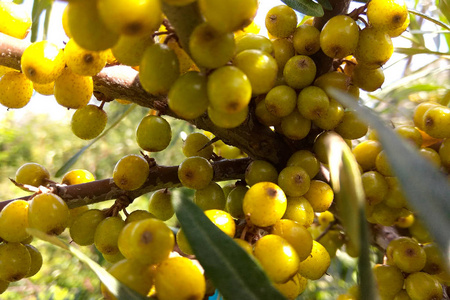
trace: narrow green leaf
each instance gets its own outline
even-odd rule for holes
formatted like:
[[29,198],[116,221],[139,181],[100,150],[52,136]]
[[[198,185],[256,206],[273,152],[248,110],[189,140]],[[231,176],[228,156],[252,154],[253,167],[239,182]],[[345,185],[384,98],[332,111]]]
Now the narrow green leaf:
[[118,125],[130,112],[138,106],[136,104],[132,104],[121,114],[119,116],[108,128],[103,131],[104,132],[94,139],[88,144],[82,148],[64,164],[61,168],[56,171],[55,177],[59,177],[64,175],[76,162],[88,148],[89,148],[96,142],[105,136],[110,130]]
[[87,265],[99,278],[102,282],[109,290],[118,300],[139,300],[150,299],[139,294],[133,290],[122,284],[103,268],[79,250],[73,246],[67,244],[60,239],[56,236],[47,234],[39,230],[32,228],[28,228],[27,231],[32,235],[40,239],[48,242],[67,251],[69,251],[81,261]]
[[311,0],[280,0],[290,7],[295,10],[301,13],[309,16],[320,17],[324,15],[324,12],[321,4],[314,2]]
[[435,240],[441,248],[449,263],[450,261],[450,239],[448,233],[448,228],[450,228],[450,203],[449,199],[450,191],[450,185],[447,178],[427,160],[414,148],[388,127],[383,122],[372,110],[359,104],[354,97],[344,93],[335,89],[328,89],[331,96],[340,102],[345,106],[355,110],[359,117],[376,131],[383,148],[386,152],[388,159],[394,173],[398,178],[403,190],[415,212],[417,213]]
[[333,8],[329,1],[330,0],[317,0],[318,3],[321,4],[324,9],[328,10],[332,10]]
[[408,9],[409,12],[416,15],[421,17],[437,25],[442,27],[447,30],[450,30],[450,25],[447,24],[426,14],[416,10],[410,9]]
[[447,20],[447,22],[450,22],[450,1],[448,0],[439,0],[437,4],[437,6],[441,12],[445,17]]
[[52,5],[50,5],[46,10],[45,15],[43,33],[43,39],[46,40],[47,40],[49,26],[51,13],[52,9]]
[[450,56],[450,53],[435,51],[430,50],[426,48],[409,48],[397,47],[393,50],[397,53],[408,55],[408,56],[420,54],[428,54],[442,56]]
[[213,224],[199,208],[191,201],[182,197],[173,199],[173,203],[176,215],[197,258],[204,269],[206,274],[212,281],[219,290],[225,299],[268,300],[285,299],[271,283],[267,276],[257,263],[254,258],[251,257],[229,237]]

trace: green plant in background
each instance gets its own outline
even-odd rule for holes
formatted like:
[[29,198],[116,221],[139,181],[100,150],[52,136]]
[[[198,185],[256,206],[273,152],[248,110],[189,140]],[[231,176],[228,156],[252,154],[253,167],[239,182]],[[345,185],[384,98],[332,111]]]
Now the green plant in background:
[[[45,40],[53,30],[50,19],[54,1],[34,1],[31,18],[19,3],[0,2],[0,103],[9,109],[0,122],[0,178],[0,293],[7,299],[28,297],[64,299],[182,299],[382,299],[448,299],[447,288],[450,282],[449,247],[450,209],[448,175],[450,168],[450,120],[448,76],[448,3],[440,0],[436,5],[398,1],[372,0],[365,4],[330,0],[298,0],[272,4],[263,15],[268,36],[264,37],[254,19],[264,6],[256,0],[236,1],[203,0],[91,1],[69,1],[60,19],[67,37],[62,38],[66,48]],[[28,105],[32,91],[55,98],[58,104],[70,110],[55,120],[38,115],[16,118],[13,110]],[[405,64],[401,78],[389,84],[383,82],[398,65],[390,62],[397,58]],[[432,58],[431,64],[417,68],[419,54]],[[411,47],[393,47],[400,40],[409,40]],[[42,34],[38,32],[41,15],[45,16]],[[31,26],[31,44],[24,40]]]

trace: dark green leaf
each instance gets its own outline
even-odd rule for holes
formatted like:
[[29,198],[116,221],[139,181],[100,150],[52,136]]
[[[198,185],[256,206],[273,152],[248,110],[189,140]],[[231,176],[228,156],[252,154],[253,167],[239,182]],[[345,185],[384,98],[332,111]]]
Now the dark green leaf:
[[87,149],[93,145],[96,142],[106,135],[109,131],[120,123],[120,121],[124,119],[133,109],[137,107],[137,105],[136,104],[132,104],[124,111],[123,111],[115,121],[97,137],[94,139],[88,144],[82,148],[73,156],[56,172],[55,177],[59,177],[64,175],[71,168]]
[[388,159],[394,173],[398,178],[401,185],[410,203],[440,247],[449,262],[450,252],[450,241],[448,233],[448,228],[450,228],[450,203],[449,199],[450,191],[450,185],[447,178],[412,146],[406,142],[390,128],[386,126],[383,122],[373,111],[366,107],[359,105],[355,98],[335,89],[329,89],[329,93],[337,100],[345,106],[355,110],[359,117],[363,120],[376,131],[383,148],[386,152]]
[[285,299],[271,283],[267,276],[256,262],[254,258],[251,257],[229,237],[213,224],[199,208],[191,201],[182,197],[176,197],[173,202],[176,215],[197,258],[204,269],[207,276],[211,279],[215,286],[221,293],[225,299],[268,300]]
[[57,237],[53,235],[49,235],[39,230],[32,228],[28,228],[27,231],[32,235],[40,239],[48,242],[54,245],[70,252],[89,267],[99,278],[102,282],[115,297],[119,300],[125,300],[132,299],[139,300],[150,299],[139,294],[133,290],[122,284],[103,268],[75,247],[67,244]]
[[329,1],[330,0],[317,0],[318,3],[321,4],[324,9],[328,10],[332,10],[333,8]]
[[293,9],[301,13],[309,16],[320,17],[324,15],[324,11],[323,10],[322,5],[319,4],[310,0],[282,0],[284,3]]

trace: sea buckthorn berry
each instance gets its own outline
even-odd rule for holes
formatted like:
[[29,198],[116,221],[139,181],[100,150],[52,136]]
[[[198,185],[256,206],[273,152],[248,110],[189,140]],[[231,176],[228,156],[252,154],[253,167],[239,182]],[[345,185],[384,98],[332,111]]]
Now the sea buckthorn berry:
[[439,103],[432,101],[425,101],[416,106],[413,113],[413,120],[414,124],[418,129],[423,130],[424,130],[424,121],[423,117],[426,111],[432,107],[437,106],[439,106]]
[[373,267],[373,271],[374,275],[377,285],[378,291],[382,297],[392,297],[402,290],[404,282],[404,278],[401,270],[394,266],[377,264]]
[[159,116],[147,115],[140,122],[136,130],[136,140],[139,146],[143,149],[150,152],[158,152],[163,150],[167,148],[170,143],[172,136],[171,127],[169,123],[163,118]]
[[[149,292],[153,286],[153,282],[155,277],[155,267],[144,264],[130,260],[124,259],[115,263],[115,264],[108,268],[108,272],[123,284],[127,286],[141,295],[146,296]],[[102,293],[105,299],[116,299],[106,287],[102,283],[101,287]]]
[[77,109],[87,105],[89,102],[93,94],[93,82],[92,77],[78,75],[66,68],[60,76],[56,79],[54,87],[54,94],[55,98],[59,104],[67,108]]
[[95,105],[86,105],[76,110],[72,117],[71,122],[71,128],[73,133],[78,137],[85,140],[90,140],[100,135],[103,131],[106,126],[107,122],[107,115],[105,111],[101,108]]
[[177,233],[176,236],[176,241],[177,245],[184,254],[190,255],[194,255],[194,253],[187,239],[183,229],[181,228],[180,228]]
[[366,135],[368,131],[368,125],[360,119],[354,111],[345,111],[343,116],[339,125],[334,128],[335,132],[339,134],[342,138],[347,139],[357,139],[362,137]]
[[419,153],[434,165],[435,167],[440,168],[441,166],[441,159],[438,152],[432,148],[426,147],[425,148],[421,148],[419,151]]
[[119,253],[118,242],[118,238],[122,229],[125,225],[125,223],[120,216],[107,217],[98,224],[95,230],[94,239],[94,243],[96,247],[102,254],[113,255]]
[[405,280],[405,288],[408,294],[412,300],[427,299],[443,299],[443,290],[442,286],[439,281],[429,274],[422,272],[416,272],[409,275]]
[[212,123],[219,127],[224,128],[234,128],[244,123],[247,118],[249,109],[247,105],[241,110],[237,112],[233,113],[223,112],[225,111],[217,110],[210,106],[207,111],[210,119]]
[[26,232],[26,228],[28,228],[28,210],[29,202],[22,200],[16,200],[6,205],[0,213],[0,238],[8,242],[20,242],[31,236]]
[[308,86],[300,91],[297,100],[297,106],[298,110],[303,117],[310,120],[314,120],[320,118],[327,113],[330,102],[328,97],[326,93],[320,88],[315,86]]
[[288,39],[274,39],[276,40],[272,40],[273,48],[273,55],[275,59],[277,62],[279,71],[283,69],[286,63],[289,59],[295,55],[295,50],[292,42]]
[[313,240],[313,246],[311,251],[311,255],[309,256],[299,264],[299,268],[298,273],[303,276],[307,278],[312,280],[316,280],[322,277],[327,270],[331,262],[329,253],[327,251],[319,242]]
[[149,218],[155,218],[155,216],[153,214],[146,210],[136,210],[129,214],[125,220],[125,224],[128,224],[135,221],[143,220]]
[[363,170],[363,171],[367,171],[371,170],[375,168],[375,161],[377,156],[382,150],[381,144],[377,141],[371,140],[366,140],[355,146],[352,150],[354,156],[356,160]]
[[30,255],[31,260],[30,269],[26,276],[24,277],[31,277],[35,275],[41,269],[43,262],[42,254],[33,246],[29,244],[24,244],[27,249]]
[[253,255],[253,246],[248,242],[242,239],[238,238],[233,238],[234,241],[250,255]]
[[44,40],[44,41],[35,42],[26,48],[21,57],[21,68],[23,73],[32,81],[38,83],[49,83],[54,81],[61,75],[65,65],[63,51],[54,44]]
[[207,109],[209,102],[207,91],[207,78],[199,72],[191,71],[180,76],[174,83],[170,89],[168,96],[168,102],[169,108],[179,116],[186,119],[195,119],[204,113]]
[[6,2],[2,1],[0,4],[0,18],[2,21],[0,24],[0,32],[5,34],[19,39],[24,39],[29,33],[32,21],[29,15],[24,6],[11,2]]
[[297,101],[297,96],[295,90],[288,86],[284,85],[278,85],[280,86],[273,87],[267,94],[265,98],[264,102],[268,111],[272,114],[278,117],[283,117],[289,115],[295,109]]
[[320,225],[321,229],[325,229],[331,222],[335,221],[335,218],[333,213],[327,210],[325,211],[320,213],[317,218]]
[[274,7],[270,9],[266,15],[265,20],[265,25],[269,33],[273,36],[279,38],[286,38],[293,34],[297,25],[297,16],[294,10],[288,6],[284,5],[280,5]]
[[423,248],[426,254],[426,262],[425,266],[422,271],[432,275],[434,274],[438,274],[446,272],[448,272],[448,268],[446,265],[444,257],[442,253],[437,244],[433,242],[434,243],[430,243],[423,245]]
[[88,50],[97,51],[105,50],[112,47],[119,40],[119,34],[110,30],[105,24],[101,18],[97,6],[97,1],[81,0],[83,1],[73,1],[68,4],[67,13],[67,18],[68,28],[71,36],[77,43],[81,47]]
[[163,221],[170,219],[174,214],[174,212],[171,200],[172,198],[172,194],[169,190],[165,189],[161,189],[154,192],[151,196],[149,202],[149,206],[148,211],[152,214],[157,218]]
[[39,164],[35,163],[26,163],[20,167],[16,172],[15,176],[15,180],[17,183],[29,185],[33,186],[38,187],[42,185],[45,186],[47,182],[50,177],[48,170],[43,166]]
[[100,72],[106,64],[107,59],[107,55],[106,51],[92,51],[86,50],[77,45],[73,39],[70,39],[66,45],[64,49],[64,60],[68,67],[75,73],[79,75],[86,76],[93,76]]
[[439,155],[441,159],[441,162],[443,166],[450,170],[450,139],[444,139],[440,147],[439,148]]
[[332,71],[334,72],[328,72],[318,77],[314,80],[314,85],[319,87],[323,89],[325,91],[330,87],[336,88],[341,90],[345,92],[348,92],[351,85],[351,78],[349,75],[336,71]]
[[210,74],[208,78],[207,89],[210,105],[216,110],[229,113],[236,113],[243,110],[249,104],[252,92],[251,82],[245,73],[235,66],[225,66],[215,70],[214,72]]
[[71,185],[80,184],[90,182],[95,180],[95,179],[94,175],[90,172],[86,170],[82,169],[74,169],[76,170],[67,171],[69,172],[65,173],[61,181],[62,184]]
[[407,125],[402,125],[404,126],[399,126],[394,129],[394,131],[413,145],[420,148],[422,146],[423,140],[422,136],[420,132],[416,127]]
[[194,189],[202,189],[208,186],[212,179],[214,174],[212,166],[209,161],[202,157],[198,156],[187,157],[179,166],[178,169],[178,177],[181,183],[186,187]]
[[385,151],[383,149],[377,156],[376,160],[375,161],[375,165],[378,172],[385,176],[392,176],[394,175],[389,162]]
[[73,224],[76,218],[83,213],[89,209],[87,205],[83,205],[81,206],[69,209],[69,219],[68,226],[67,226],[70,230],[70,228]]
[[293,45],[296,53],[300,55],[311,55],[315,53],[320,50],[320,31],[315,27],[311,25],[306,24],[302,24],[295,29],[292,40]]
[[139,79],[142,86],[149,94],[163,94],[167,93],[180,74],[179,63],[178,59],[174,51],[165,44],[156,43],[146,48],[143,54],[139,67]]
[[363,188],[366,198],[369,204],[373,205],[382,202],[387,194],[388,190],[388,185],[383,175],[376,171],[369,171],[362,174],[361,176]]
[[0,104],[8,108],[21,108],[28,104],[32,96],[33,92],[33,84],[23,73],[12,71],[7,73],[0,77]]
[[163,300],[182,299],[199,300],[204,299],[206,287],[205,279],[202,273],[196,265],[189,259],[185,257],[173,257],[165,260],[157,267],[155,275],[155,289],[159,299]]
[[287,61],[283,70],[283,75],[286,82],[289,86],[295,89],[300,89],[308,86],[313,82],[316,75],[316,66],[314,62],[310,57],[303,55],[297,55],[292,57]]
[[194,194],[194,200],[193,198],[194,203],[198,206],[203,210],[215,209],[219,209],[221,210],[225,209],[226,199],[221,186],[214,182],[210,182],[210,184],[206,187],[204,189],[196,190]]
[[281,188],[277,185],[271,182],[260,182],[253,185],[246,193],[243,202],[243,209],[244,213],[254,225],[262,227],[270,226],[276,223],[284,214],[286,210],[287,204],[286,196]]
[[209,23],[217,30],[223,32],[232,32],[244,28],[251,23],[256,14],[258,6],[258,1],[254,0],[234,0],[225,2],[220,0],[199,0],[198,3],[202,14]]
[[186,157],[196,156],[200,156],[209,159],[213,152],[213,145],[209,144],[207,147],[206,145],[212,140],[204,134],[199,132],[194,132],[189,134],[184,141],[182,149],[183,153]]
[[333,191],[329,184],[325,182],[318,180],[311,180],[309,190],[303,195],[310,203],[315,213],[316,212],[323,212],[327,210],[331,205],[333,201],[334,197]]
[[310,227],[314,220],[315,214],[314,216],[314,211],[309,201],[305,197],[301,196],[302,197],[287,197],[287,206],[285,214],[283,215],[283,219],[289,219],[294,221],[298,223],[306,228]]
[[273,114],[268,110],[266,105],[265,103],[265,99],[263,99],[263,100],[256,104],[255,113],[256,116],[259,122],[267,126],[275,126],[281,124],[281,117],[278,117]]
[[[161,262],[169,257],[170,252],[173,250],[174,244],[174,235],[167,225],[163,221],[156,219],[150,218],[128,224],[127,226],[134,226],[131,232],[124,231],[125,227],[124,228],[119,236],[118,244],[120,250],[125,257],[129,259],[134,259],[144,264],[155,264]],[[126,244],[129,249],[129,253],[122,251],[121,245]]]
[[400,185],[397,178],[395,177],[385,177],[385,179],[388,185],[388,191],[386,195],[384,200],[383,200],[386,205],[393,208],[402,208],[407,206],[408,204],[401,186]]
[[35,228],[48,234],[57,235],[61,234],[67,226],[69,221],[69,209],[65,201],[55,194],[49,193],[42,193],[33,197],[29,204],[28,211],[28,220],[30,228]]
[[111,30],[119,34],[136,35],[150,34],[157,30],[162,21],[161,3],[157,0],[131,1],[99,0],[97,4],[99,15],[107,27]]
[[400,243],[398,243],[392,251],[392,261],[398,268],[404,272],[409,273],[417,272],[423,269],[426,263],[426,254],[422,247],[414,240],[410,239],[411,240],[405,240]]
[[149,174],[149,165],[146,159],[141,156],[131,154],[125,156],[119,160],[115,166],[113,173],[113,179],[116,185],[120,188],[128,191],[135,190],[141,187],[145,182]]
[[33,83],[33,89],[38,93],[42,95],[48,96],[54,94],[54,82],[50,82],[50,83],[43,84]]
[[284,283],[274,283],[274,285],[284,296],[290,300],[298,299],[297,298],[298,296],[306,290],[308,281],[309,280],[297,273],[296,275],[286,282]]
[[280,188],[282,188],[286,195],[292,197],[298,197],[303,195],[309,190],[310,186],[310,178],[307,172],[302,168],[298,166],[289,166],[291,167],[286,167],[279,173],[278,178],[278,184]]
[[423,223],[419,218],[415,218],[414,223],[408,228],[410,233],[412,237],[420,243],[429,243],[433,241],[432,237],[431,237],[430,233]]
[[237,185],[233,190],[231,190],[227,197],[225,209],[233,218],[240,219],[244,219],[245,215],[243,209],[243,200],[248,189],[246,186],[241,185]]
[[320,118],[313,120],[312,119],[313,124],[322,129],[327,130],[332,130],[338,126],[342,120],[344,116],[344,109],[342,105],[334,99],[330,99],[329,105],[327,110],[326,111]]
[[344,15],[339,15],[331,18],[323,27],[320,33],[320,46],[323,52],[328,56],[332,58],[343,58],[354,53],[358,44],[359,34],[359,28],[355,21],[351,17]]
[[278,179],[278,173],[275,167],[270,163],[266,161],[262,160],[253,160],[248,166],[245,172],[245,181],[250,187],[259,182],[263,182],[263,181],[276,183]]
[[204,212],[208,219],[227,235],[232,238],[234,237],[236,229],[234,220],[233,219],[230,214],[222,210],[216,209],[205,210]]
[[2,243],[0,246],[0,280],[11,282],[17,281],[25,277],[29,273],[31,265],[31,257],[29,252],[24,244],[18,243]]
[[311,120],[304,118],[296,109],[290,114],[282,118],[281,123],[281,128],[283,135],[290,139],[295,140],[300,140],[306,137],[310,131],[311,127]]
[[374,0],[369,3],[367,9],[367,17],[370,24],[375,28],[385,31],[392,31],[397,29],[403,26],[404,22],[408,19],[408,9],[404,0],[392,0],[388,1],[382,0]]
[[372,92],[380,88],[384,82],[385,78],[382,67],[374,69],[368,68],[363,64],[357,64],[354,68],[351,76],[353,84],[365,91]]
[[423,126],[424,124],[423,130],[429,135],[435,138],[450,138],[450,108],[443,106],[436,106],[432,107],[425,112],[423,116]]
[[366,67],[375,69],[380,67],[386,63],[392,55],[393,51],[393,45],[391,39],[387,33],[383,31],[378,30],[372,27],[365,27],[359,34],[358,45],[354,54],[359,64],[364,64]]
[[189,44],[189,48],[192,58],[197,65],[212,69],[223,66],[230,61],[235,53],[235,42],[233,33],[229,32],[222,32],[215,30],[207,21],[197,26],[193,31],[190,37]]
[[300,261],[302,261],[308,257],[311,253],[312,248],[313,244],[313,239],[310,232],[306,228],[300,224],[292,220],[286,219],[282,219],[276,222],[271,233],[282,237],[294,248],[298,255]]
[[331,149],[329,149],[327,144],[325,144],[325,141],[329,135],[334,133],[332,133],[328,131],[323,131],[325,132],[320,133],[316,138],[313,145],[313,151],[318,160],[322,163],[327,164],[328,164],[328,154]]
[[245,50],[254,49],[262,51],[266,53],[271,54],[273,51],[273,44],[268,38],[261,35],[250,33],[246,33],[242,35],[237,37],[236,38],[236,52],[237,54]]
[[320,163],[319,161],[311,151],[305,150],[298,150],[291,155],[289,159],[288,158],[287,166],[298,166],[303,168],[308,174],[310,178],[311,179],[315,177],[318,173],[320,169]]
[[140,36],[121,35],[118,41],[111,49],[112,53],[117,60],[122,64],[130,66],[138,66],[143,56],[144,52],[146,48],[154,44],[154,40],[151,34]]

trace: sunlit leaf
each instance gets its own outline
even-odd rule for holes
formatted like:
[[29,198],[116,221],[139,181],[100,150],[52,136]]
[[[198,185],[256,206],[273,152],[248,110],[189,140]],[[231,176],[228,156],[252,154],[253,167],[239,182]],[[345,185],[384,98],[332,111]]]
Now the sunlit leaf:
[[407,48],[397,47],[393,50],[397,53],[408,55],[410,56],[420,54],[428,54],[442,56],[450,56],[450,54],[448,53],[436,51],[433,51],[426,48]]
[[397,134],[393,130],[386,126],[383,122],[373,111],[366,107],[359,105],[356,99],[347,94],[334,89],[329,89],[329,93],[337,100],[345,106],[355,110],[359,117],[363,120],[376,131],[380,142],[385,150],[390,164],[394,173],[398,178],[403,190],[415,212],[417,213],[446,256],[448,262],[450,255],[450,239],[448,233],[448,228],[450,228],[450,185],[447,178],[434,166],[426,159],[411,145],[406,142]]
[[105,136],[108,132],[119,124],[131,111],[137,107],[137,105],[136,104],[132,104],[124,111],[118,116],[116,120],[114,120],[112,124],[106,129],[100,135],[94,139],[88,144],[82,148],[73,156],[56,172],[55,177],[59,177],[64,175],[76,162],[83,154],[86,150],[90,148],[92,145]]
[[115,297],[119,300],[140,300],[149,299],[148,297],[144,297],[121,283],[116,279],[102,267],[79,250],[75,247],[67,244],[60,239],[56,236],[47,234],[39,230],[32,228],[28,228],[27,231],[33,236],[50,243],[65,250],[69,251],[81,261],[87,265],[98,277],[102,282]]
[[450,25],[447,24],[426,14],[416,10],[409,9],[408,11],[411,13],[421,17],[447,30],[450,30]]
[[173,199],[173,203],[176,215],[197,258],[204,269],[207,276],[211,279],[215,286],[221,293],[225,299],[244,299],[248,300],[253,299],[268,300],[285,299],[271,283],[267,276],[256,262],[254,258],[252,258],[239,246],[208,219],[201,209],[196,206],[191,200],[181,197]]
[[38,40],[38,33],[40,22],[40,18],[43,12],[47,10],[51,10],[52,4],[53,6],[53,1],[51,0],[34,0],[33,4],[32,13],[31,17],[32,17],[31,38],[31,42],[34,42]]
[[295,10],[301,13],[309,16],[320,17],[324,15],[324,13],[322,5],[311,0],[280,0],[290,7]]

